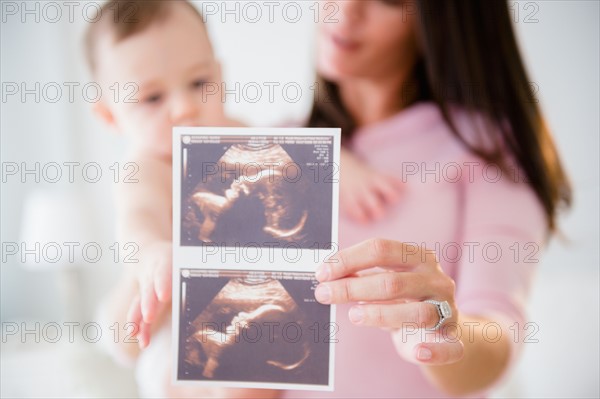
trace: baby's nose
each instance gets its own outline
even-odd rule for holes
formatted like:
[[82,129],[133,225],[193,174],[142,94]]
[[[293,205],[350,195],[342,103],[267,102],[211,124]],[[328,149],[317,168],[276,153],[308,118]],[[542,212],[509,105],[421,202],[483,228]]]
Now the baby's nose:
[[180,95],[175,97],[171,106],[171,121],[174,126],[194,126],[198,124],[198,112],[197,105],[189,95]]

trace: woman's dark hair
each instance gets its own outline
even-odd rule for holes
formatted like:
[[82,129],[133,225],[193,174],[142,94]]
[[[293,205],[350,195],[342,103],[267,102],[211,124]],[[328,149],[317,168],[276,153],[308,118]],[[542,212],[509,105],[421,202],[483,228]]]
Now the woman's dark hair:
[[[399,96],[405,96],[416,90],[417,100],[433,101],[439,108],[444,118],[454,133],[470,150],[488,162],[495,163],[506,170],[506,155],[515,159],[545,209],[549,230],[555,232],[557,211],[561,206],[570,207],[572,199],[571,187],[560,161],[550,133],[544,122],[534,91],[535,84],[529,81],[514,34],[507,2],[498,0],[481,1],[477,0],[416,0],[417,15],[416,23],[422,54],[421,60],[416,65],[410,87],[403,89]],[[342,128],[344,140],[351,138],[356,126],[350,115],[343,105],[337,87],[334,83],[320,79],[326,93],[316,98],[309,121],[309,126],[321,127],[334,126]],[[485,134],[497,132],[494,149],[476,147],[461,135],[454,122],[450,110],[453,105],[484,116],[495,127]]]

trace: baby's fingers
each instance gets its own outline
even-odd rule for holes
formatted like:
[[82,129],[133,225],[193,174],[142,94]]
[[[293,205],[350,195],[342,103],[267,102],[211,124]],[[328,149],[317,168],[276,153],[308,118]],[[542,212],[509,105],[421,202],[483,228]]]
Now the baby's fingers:
[[158,304],[158,298],[157,298],[154,286],[154,280],[147,277],[143,277],[140,281],[140,304],[143,321],[148,324],[153,322],[156,315],[157,308]]
[[353,199],[351,200],[341,201],[340,205],[343,211],[353,220],[357,221],[361,223],[365,223],[369,221],[369,219],[365,209],[355,200]]
[[139,347],[142,349],[146,348],[149,344],[150,340],[150,335],[151,329],[149,324],[142,322],[141,323],[139,327],[139,331],[137,336],[138,342]]
[[400,200],[402,189],[403,191],[402,183],[398,180],[392,177],[387,177],[387,176],[375,180],[373,183],[375,189],[387,204],[393,204]]
[[168,268],[160,268],[156,269],[154,277],[154,289],[158,300],[163,303],[167,303],[171,300],[172,282],[172,272],[170,264]]
[[385,211],[385,205],[380,196],[375,192],[371,190],[368,190],[363,193],[361,200],[361,202],[367,216],[367,220],[375,220],[380,219],[384,215]]
[[128,323],[132,323],[134,326],[134,330],[132,333],[133,336],[136,336],[139,332],[141,324],[143,320],[141,309],[139,296],[136,296],[132,302],[128,310],[126,318]]
[[132,332],[132,336],[137,337],[138,342],[139,346],[143,349],[149,344],[150,336],[150,325],[144,322],[142,315],[140,297],[136,296],[133,301],[128,311],[127,316],[127,321],[133,324],[134,328]]

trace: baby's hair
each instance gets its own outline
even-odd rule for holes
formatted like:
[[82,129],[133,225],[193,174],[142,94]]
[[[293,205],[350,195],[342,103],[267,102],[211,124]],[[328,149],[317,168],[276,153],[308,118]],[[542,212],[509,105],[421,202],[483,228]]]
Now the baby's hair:
[[100,10],[98,19],[89,25],[85,37],[86,57],[88,65],[92,73],[96,72],[97,56],[96,52],[98,41],[102,35],[107,34],[111,35],[113,42],[117,43],[134,35],[143,31],[153,24],[164,20],[169,14],[177,3],[182,3],[195,13],[202,22],[204,27],[204,20],[200,12],[188,1],[140,0],[110,0],[103,4]]

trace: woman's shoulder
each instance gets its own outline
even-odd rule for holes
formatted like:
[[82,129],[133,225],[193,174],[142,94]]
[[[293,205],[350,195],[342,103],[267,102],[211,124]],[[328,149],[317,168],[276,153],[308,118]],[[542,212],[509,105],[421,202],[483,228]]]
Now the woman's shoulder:
[[[454,106],[451,111],[455,127],[462,139],[465,149],[461,161],[463,175],[461,179],[467,206],[467,213],[471,216],[470,225],[476,230],[490,229],[498,231],[509,231],[539,243],[544,241],[546,233],[546,218],[542,204],[529,183],[526,174],[513,155],[509,152],[500,129],[509,129],[509,126],[500,126],[481,113]],[[490,160],[472,150],[476,149],[483,153],[499,153],[497,160]]]
[[511,128],[506,124],[500,125],[482,112],[459,105],[449,105],[444,113],[437,104],[430,102],[408,111],[414,114],[409,117],[415,120],[411,125],[397,123],[395,127],[397,131],[395,137],[401,138],[404,134],[403,145],[414,143],[415,149],[422,155],[426,156],[425,162],[433,161],[442,163],[455,162],[470,164],[474,163],[489,168],[500,167],[510,169],[519,169],[519,168],[505,141],[506,133]]
[[446,113],[435,103],[430,101],[416,103],[385,119],[359,128],[353,135],[352,144],[356,149],[364,148],[371,150],[383,147],[402,147],[407,145],[414,146],[420,150],[429,147],[437,152],[441,147],[448,156],[456,156],[456,152],[466,153],[470,146],[476,147],[489,148],[494,145],[494,141],[489,139],[495,135],[497,127],[483,115],[476,111],[469,111],[465,107],[453,105],[449,106]]
[[450,105],[448,108],[448,115],[453,126],[449,125],[447,120],[444,122],[449,130],[456,129],[451,133],[459,135],[461,140],[465,142],[469,147],[478,149],[483,152],[492,152],[496,150],[505,151],[505,145],[500,132],[504,129],[510,129],[507,122],[500,124],[492,119],[491,117],[476,109],[470,109],[461,105]]
[[[501,126],[483,113],[460,106],[449,106],[448,113],[449,122],[435,104],[429,104],[426,112],[432,117],[431,130],[431,139],[422,138],[422,144],[425,165],[420,166],[426,170],[440,170],[441,175],[461,187],[470,215],[476,215],[473,223],[501,226],[508,225],[527,231],[529,236],[541,240],[544,235],[546,222],[542,205],[529,183],[526,174],[508,149],[503,137],[502,129],[510,129],[509,125]],[[482,154],[498,154],[498,158],[489,158]],[[460,173],[460,179],[455,179],[456,173]]]

